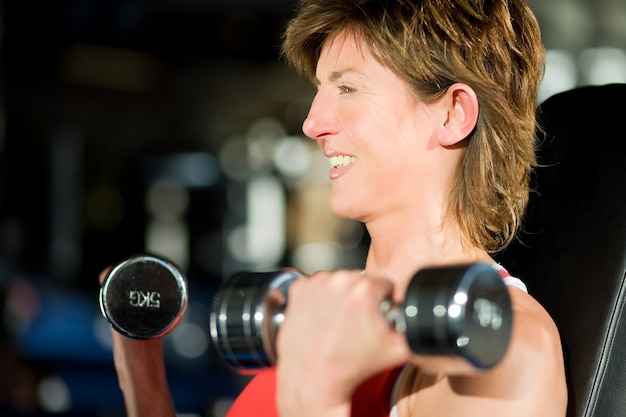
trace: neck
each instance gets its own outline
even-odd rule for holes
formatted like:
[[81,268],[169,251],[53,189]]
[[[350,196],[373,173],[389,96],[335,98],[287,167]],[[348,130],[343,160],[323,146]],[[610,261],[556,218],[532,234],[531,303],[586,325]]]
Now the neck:
[[[407,286],[415,273],[420,269],[427,266],[448,265],[481,261],[486,262],[493,262],[488,253],[482,249],[469,244],[469,240],[463,239],[458,227],[449,221],[425,222],[421,220],[414,220],[408,223],[404,221],[399,222],[385,221],[386,224],[366,223],[371,239],[366,265],[367,273],[384,276],[395,283],[394,299],[402,299]],[[412,217],[402,216],[404,220]]]

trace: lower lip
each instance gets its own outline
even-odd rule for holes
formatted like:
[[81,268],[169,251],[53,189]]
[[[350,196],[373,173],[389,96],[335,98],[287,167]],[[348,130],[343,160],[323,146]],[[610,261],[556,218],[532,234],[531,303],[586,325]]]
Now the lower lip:
[[337,168],[335,167],[331,168],[329,172],[329,178],[332,180],[336,179],[340,177],[346,173],[353,165],[354,164],[351,164],[346,166]]

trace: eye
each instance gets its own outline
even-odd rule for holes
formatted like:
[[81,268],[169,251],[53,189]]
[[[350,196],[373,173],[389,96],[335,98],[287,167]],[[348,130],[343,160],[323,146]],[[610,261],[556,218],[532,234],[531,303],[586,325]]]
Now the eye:
[[351,87],[342,84],[338,87],[342,95],[343,94],[348,94],[354,92],[355,90]]

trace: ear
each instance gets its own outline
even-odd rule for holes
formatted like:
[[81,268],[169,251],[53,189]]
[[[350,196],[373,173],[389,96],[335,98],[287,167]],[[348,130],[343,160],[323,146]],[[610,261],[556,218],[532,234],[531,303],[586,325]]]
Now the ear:
[[461,83],[455,83],[449,87],[443,97],[440,98],[440,102],[446,115],[445,119],[438,136],[439,143],[443,146],[452,146],[469,136],[474,129],[478,120],[479,108],[478,100],[475,92],[469,85]]

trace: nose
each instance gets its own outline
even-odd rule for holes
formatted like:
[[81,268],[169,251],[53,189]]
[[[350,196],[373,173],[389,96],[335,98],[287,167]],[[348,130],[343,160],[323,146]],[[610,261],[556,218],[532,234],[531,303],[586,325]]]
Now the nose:
[[333,107],[328,100],[325,100],[323,95],[318,92],[315,96],[312,102],[306,118],[303,123],[302,130],[305,135],[312,139],[316,140],[323,139],[330,135],[337,133],[339,129],[339,125],[335,116],[335,112]]

